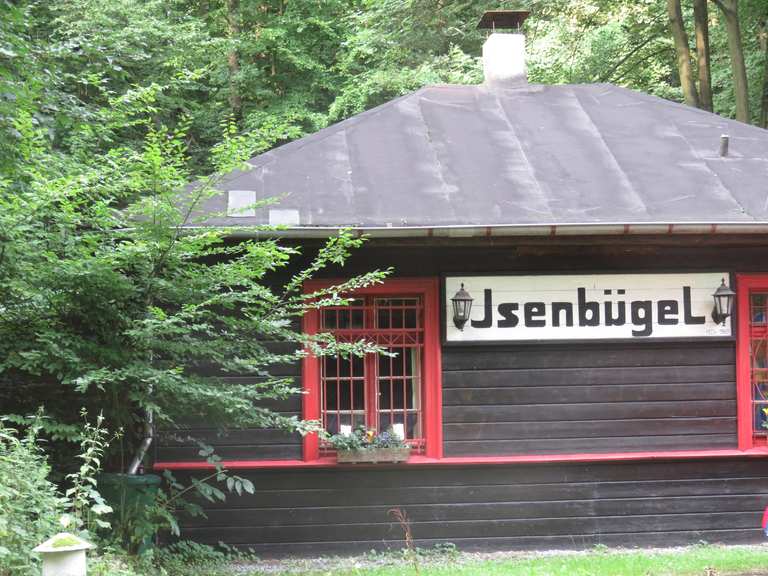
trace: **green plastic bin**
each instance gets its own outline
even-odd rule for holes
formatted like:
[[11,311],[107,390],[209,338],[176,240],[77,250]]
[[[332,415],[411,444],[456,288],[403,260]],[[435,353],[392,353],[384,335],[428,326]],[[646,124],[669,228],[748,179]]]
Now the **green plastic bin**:
[[136,528],[146,516],[146,509],[154,504],[162,481],[161,477],[153,474],[139,475],[132,475],[121,473],[103,473],[97,479],[98,490],[114,511],[112,518],[113,528],[121,528],[123,544],[127,548],[140,554],[154,546],[154,534],[148,534],[140,538],[137,543],[132,537]]

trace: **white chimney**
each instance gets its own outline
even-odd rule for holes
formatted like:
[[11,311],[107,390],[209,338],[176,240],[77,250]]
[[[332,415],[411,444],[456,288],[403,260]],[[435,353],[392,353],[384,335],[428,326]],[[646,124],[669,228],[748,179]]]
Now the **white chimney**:
[[[478,28],[492,30],[482,48],[484,79],[485,85],[494,88],[512,88],[527,85],[527,73],[525,51],[525,38],[523,34],[519,33],[520,27],[529,13],[524,11],[499,10],[485,12],[479,23]],[[513,28],[517,33],[508,33],[496,32],[500,28]]]
[[491,87],[516,87],[527,84],[527,71],[525,57],[525,37],[521,34],[492,33],[487,39],[483,46],[482,53],[484,77],[485,84]]

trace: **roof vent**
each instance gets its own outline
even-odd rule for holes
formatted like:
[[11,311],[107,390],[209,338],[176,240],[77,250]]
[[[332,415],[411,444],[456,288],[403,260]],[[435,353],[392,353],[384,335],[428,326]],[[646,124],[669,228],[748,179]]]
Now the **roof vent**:
[[[529,11],[505,10],[486,11],[478,24],[478,28],[492,30],[483,46],[483,64],[485,84],[492,88],[512,88],[527,85],[527,74],[525,52],[525,36],[519,32],[520,27],[529,15]],[[517,33],[499,33],[496,29],[514,29]]]

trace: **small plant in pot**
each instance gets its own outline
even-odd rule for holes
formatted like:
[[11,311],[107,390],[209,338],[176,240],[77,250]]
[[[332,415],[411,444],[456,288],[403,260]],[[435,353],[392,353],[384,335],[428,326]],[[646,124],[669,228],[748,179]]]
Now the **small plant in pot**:
[[393,463],[406,461],[410,455],[411,447],[404,440],[401,435],[391,428],[387,430],[377,434],[375,430],[369,430],[362,426],[350,432],[328,436],[327,441],[336,451],[338,463]]

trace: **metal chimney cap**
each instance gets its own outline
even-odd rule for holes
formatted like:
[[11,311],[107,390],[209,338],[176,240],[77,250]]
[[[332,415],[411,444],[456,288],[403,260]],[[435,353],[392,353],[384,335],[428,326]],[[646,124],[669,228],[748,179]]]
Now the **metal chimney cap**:
[[494,30],[498,28],[508,28],[517,29],[521,27],[523,23],[530,13],[529,11],[517,10],[492,10],[484,12],[477,26],[478,29],[487,29]]

